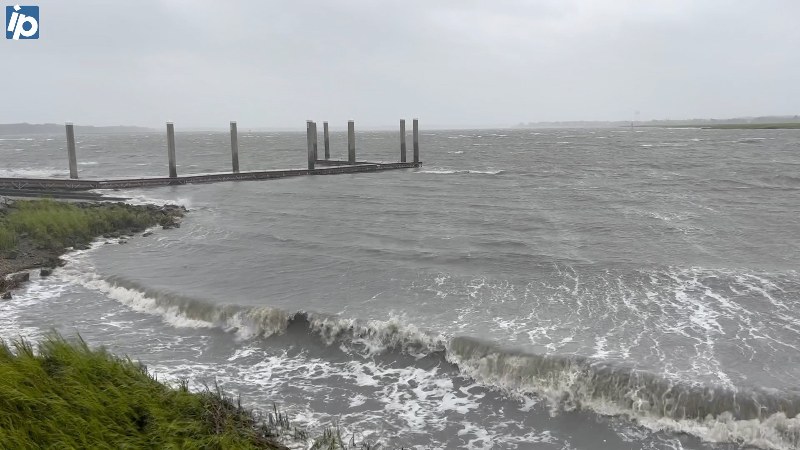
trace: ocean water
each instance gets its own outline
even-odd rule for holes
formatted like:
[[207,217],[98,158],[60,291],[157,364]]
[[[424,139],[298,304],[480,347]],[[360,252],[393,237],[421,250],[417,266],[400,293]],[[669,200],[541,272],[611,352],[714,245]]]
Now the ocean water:
[[[69,254],[69,263],[47,279],[34,278],[11,302],[0,303],[0,337],[24,336],[35,339],[53,329],[141,360],[166,380],[190,379],[195,387],[214,380],[262,410],[276,403],[311,430],[335,422],[347,433],[388,446],[443,449],[791,449],[800,444],[800,130],[583,129],[579,130],[497,130],[421,131],[422,168],[377,173],[151,188],[113,192],[139,201],[180,203],[191,209],[182,226],[122,245],[95,244],[93,249]],[[157,134],[77,136],[80,177],[167,175],[165,135]],[[0,176],[68,177],[64,136],[21,136],[0,138]],[[306,159],[303,133],[252,133],[239,132],[241,170],[302,167]],[[207,173],[230,167],[226,133],[177,133],[178,173]],[[359,159],[386,161],[398,159],[399,135],[391,132],[360,132],[357,136]],[[336,132],[331,138],[333,158],[346,154],[346,135]]]

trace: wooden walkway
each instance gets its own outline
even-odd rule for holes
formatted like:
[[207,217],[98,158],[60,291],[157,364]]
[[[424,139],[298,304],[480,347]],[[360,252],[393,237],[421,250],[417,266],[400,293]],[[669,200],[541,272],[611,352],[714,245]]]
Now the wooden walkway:
[[154,177],[99,179],[95,180],[85,179],[29,178],[0,178],[0,188],[17,189],[50,189],[82,191],[80,190],[130,188],[154,186],[179,185],[228,181],[260,180],[311,175],[324,175],[371,172],[421,167],[421,162],[405,162],[383,163],[361,162],[353,164],[343,161],[317,160],[316,164],[329,166],[324,168],[253,171],[236,173],[231,172],[175,176],[177,177]]

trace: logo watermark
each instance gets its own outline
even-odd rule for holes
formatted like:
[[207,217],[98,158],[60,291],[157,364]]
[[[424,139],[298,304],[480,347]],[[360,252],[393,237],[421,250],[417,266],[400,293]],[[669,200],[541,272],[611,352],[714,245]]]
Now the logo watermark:
[[6,38],[15,40],[24,39],[39,39],[39,6],[24,6],[16,5],[6,7]]

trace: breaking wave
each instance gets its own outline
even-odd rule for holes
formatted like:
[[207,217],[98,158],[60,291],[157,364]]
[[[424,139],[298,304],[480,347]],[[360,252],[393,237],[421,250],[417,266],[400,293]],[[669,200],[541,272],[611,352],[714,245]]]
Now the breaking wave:
[[734,388],[677,381],[660,375],[580,356],[530,353],[502,347],[493,343],[466,336],[449,336],[425,331],[396,320],[361,320],[303,311],[289,312],[277,308],[211,304],[200,300],[151,289],[120,277],[101,278],[97,274],[78,280],[84,286],[102,291],[108,296],[136,310],[159,316],[176,327],[219,328],[235,334],[240,339],[266,338],[290,332],[307,337],[308,344],[350,346],[377,356],[386,352],[403,352],[416,357],[439,357],[444,365],[453,364],[460,373],[486,385],[519,396],[531,397],[544,401],[556,410],[589,410],[600,414],[627,417],[651,429],[691,433],[709,442],[729,442],[773,449],[796,448],[800,443],[800,393],[753,388]]

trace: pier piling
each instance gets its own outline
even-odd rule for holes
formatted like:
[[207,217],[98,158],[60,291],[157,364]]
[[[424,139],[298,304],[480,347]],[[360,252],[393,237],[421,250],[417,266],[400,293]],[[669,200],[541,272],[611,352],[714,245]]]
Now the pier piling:
[[315,166],[315,160],[316,160],[314,152],[314,146],[312,141],[313,123],[310,119],[307,122],[307,140],[308,162],[308,170],[314,170]]
[[329,133],[329,126],[327,121],[323,121],[324,140],[324,144],[325,160],[330,160],[330,156]]
[[67,140],[68,156],[70,176],[71,179],[78,179],[76,149],[73,122],[66,122],[66,134]]
[[169,170],[169,178],[177,178],[176,157],[175,144],[174,127],[173,122],[167,122],[167,130]]
[[232,167],[233,173],[239,173],[238,141],[237,121],[231,121],[230,124],[231,141],[232,163]]
[[356,163],[355,135],[354,126],[354,120],[350,120],[348,123],[348,161],[351,165]]
[[318,157],[318,135],[317,126],[316,122],[312,122],[313,130],[313,141],[314,159],[316,162],[319,158]]
[[419,134],[418,119],[414,118],[413,121],[413,163],[419,163]]
[[406,162],[406,136],[405,119],[401,119],[400,122],[400,162]]

